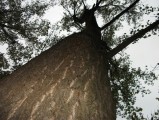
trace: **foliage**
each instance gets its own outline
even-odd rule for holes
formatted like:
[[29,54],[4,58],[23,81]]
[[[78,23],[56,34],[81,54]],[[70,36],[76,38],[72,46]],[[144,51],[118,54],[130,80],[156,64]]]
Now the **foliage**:
[[[61,4],[65,11],[64,12],[64,16],[61,22],[62,27],[68,30],[68,32],[71,28],[70,26],[74,27],[81,30],[84,26],[83,25],[80,27],[72,21],[71,20],[75,10],[75,12],[77,16],[81,15],[81,14],[83,10],[83,4],[89,8],[91,8],[95,2],[88,2],[88,0],[79,0],[81,1],[75,0],[70,0],[64,1],[66,0],[60,0],[59,4],[60,6]],[[126,0],[122,1],[118,0],[112,1],[114,0],[102,0],[100,7],[95,14],[97,19],[99,15],[101,20],[105,23],[106,23],[110,21],[112,19],[120,12],[126,8],[127,6],[128,5],[134,1],[130,0]],[[138,12],[136,11],[136,7],[134,7],[131,11],[127,13],[119,20],[112,25],[115,31],[116,30],[123,24],[120,23],[126,19],[124,18],[128,18],[128,17],[130,18],[126,20],[131,24],[132,23],[136,23],[137,20],[142,16],[142,12]],[[73,6],[76,5],[76,7]]]
[[25,1],[19,0],[2,0],[0,4],[0,11],[1,15],[0,19],[1,35],[1,42],[5,42],[12,43],[16,42],[15,40],[21,37],[26,38],[30,41],[35,41],[39,35],[45,35],[47,34],[47,30],[49,26],[49,24],[48,22],[43,20],[40,18],[44,13],[47,8],[48,4],[41,3],[40,1],[33,1],[30,3]]
[[9,59],[8,63],[12,66],[16,66],[12,68],[16,69],[19,66],[23,64],[27,61],[31,59],[32,57],[34,47],[32,47],[41,43],[38,41],[39,36],[43,37],[48,35],[48,30],[51,24],[47,21],[42,19],[42,17],[45,12],[45,10],[47,10],[49,6],[49,2],[48,2],[41,0],[35,0],[31,1],[27,0],[2,0],[0,3],[0,44],[8,44],[8,48],[7,49],[8,53],[3,56],[6,60],[6,56],[9,56],[10,61]]
[[157,111],[155,112],[151,115],[151,120],[158,120],[159,116],[159,110],[155,110]]
[[149,94],[152,92],[144,86],[143,87],[143,83],[146,85],[154,85],[152,81],[157,80],[157,77],[153,72],[149,71],[148,70],[146,66],[145,70],[141,70],[141,68],[133,68],[131,67],[131,63],[129,59],[129,56],[124,53],[117,59],[115,59],[110,62],[110,68],[109,75],[111,82],[112,90],[117,107],[117,114],[128,119],[131,119],[134,115],[135,113],[135,118],[138,119],[142,119],[144,118],[142,114],[142,108],[136,107],[134,105],[136,101],[136,94],[142,94],[143,97],[145,94]]
[[5,71],[2,69],[5,69],[9,67],[8,61],[7,60],[4,56],[4,54],[0,53],[0,79],[9,74],[9,71]]

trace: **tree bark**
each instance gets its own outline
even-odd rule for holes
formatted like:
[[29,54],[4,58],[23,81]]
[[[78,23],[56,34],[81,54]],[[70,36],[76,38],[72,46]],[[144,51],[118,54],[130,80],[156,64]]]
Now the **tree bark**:
[[109,80],[107,75],[108,71],[108,67],[106,59],[104,54],[99,52],[93,41],[96,38],[85,34],[84,32],[80,32],[69,36],[64,39],[56,45],[51,48],[29,62],[2,80],[0,82],[0,120],[116,120],[115,106],[112,95]]

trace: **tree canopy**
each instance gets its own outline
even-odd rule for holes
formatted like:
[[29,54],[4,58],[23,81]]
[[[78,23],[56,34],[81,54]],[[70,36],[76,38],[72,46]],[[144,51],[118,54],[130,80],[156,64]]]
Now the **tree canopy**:
[[[148,37],[152,34],[157,34],[159,21],[157,12],[159,9],[151,6],[145,5],[139,0],[94,0],[94,2],[86,0],[56,0],[52,2],[53,4],[42,1],[36,1],[31,2],[28,0],[4,0],[0,2],[0,44],[8,44],[8,49],[7,53],[10,59],[14,62],[13,69],[16,69],[18,66],[31,59],[34,54],[35,57],[35,50],[39,53],[44,50],[49,46],[53,45],[58,38],[55,36],[62,37],[55,34],[54,38],[49,36],[48,32],[50,31],[59,30],[63,31],[72,32],[80,31],[85,29],[85,25],[83,21],[81,16],[85,10],[93,10],[98,24],[100,20],[99,28],[102,33],[102,41],[107,45],[109,53],[109,77],[111,82],[111,86],[114,97],[116,101],[116,106],[117,114],[123,117],[135,119],[143,119],[142,108],[136,107],[134,106],[136,99],[136,94],[140,93],[145,94],[149,94],[150,92],[148,89],[142,86],[142,82],[149,85],[153,85],[153,80],[157,80],[157,76],[151,71],[148,71],[148,69],[142,70],[139,68],[132,68],[131,63],[127,54],[122,51],[124,49],[131,43],[136,43],[140,38],[144,37]],[[51,27],[49,30],[50,24],[48,21],[42,19],[42,15],[46,12],[44,11],[53,5],[63,6],[64,11],[64,15],[61,20],[58,24],[57,23],[58,27]],[[114,33],[122,27],[123,22],[127,23],[132,26],[131,31],[119,37]],[[142,16],[146,14],[149,15],[153,13],[157,16],[153,18],[157,21],[147,21],[147,24],[145,25],[141,23]],[[4,66],[10,67],[7,58],[1,54],[1,73],[4,73]],[[116,56],[114,56],[118,53],[121,53]],[[140,78],[144,81],[139,81]]]
[[[39,42],[39,37],[47,36],[48,34],[49,25],[49,21],[42,19],[42,17],[45,12],[45,10],[47,10],[49,6],[49,2],[39,1],[19,0],[2,0],[0,3],[0,40],[1,44],[7,44],[8,46],[7,50],[9,57],[12,61],[12,66],[14,66],[13,68],[18,66],[27,59],[27,60],[31,59],[31,54],[33,54],[33,46],[37,44]],[[6,64],[10,64],[5,61],[3,65],[2,65],[4,70],[10,66],[7,67]],[[4,59],[5,59],[6,56],[5,56],[1,53]],[[26,45],[30,43],[29,47]]]

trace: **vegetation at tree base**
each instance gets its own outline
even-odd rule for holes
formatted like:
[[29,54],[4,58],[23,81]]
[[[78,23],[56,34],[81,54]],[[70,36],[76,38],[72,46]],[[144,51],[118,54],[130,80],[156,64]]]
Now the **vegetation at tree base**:
[[[93,45],[97,46],[102,53],[106,54],[107,58],[105,58],[109,67],[108,71],[108,75],[110,82],[112,92],[116,105],[116,114],[125,118],[137,120],[138,119],[146,119],[142,114],[142,108],[136,107],[134,105],[136,101],[136,94],[140,93],[143,95],[148,94],[151,92],[141,84],[144,83],[148,85],[153,85],[153,81],[157,79],[157,76],[146,68],[143,71],[139,68],[132,68],[131,63],[127,54],[122,51],[124,49],[131,43],[136,43],[140,38],[144,37],[144,38],[148,37],[152,34],[156,35],[158,31],[159,22],[157,14],[156,17],[156,21],[152,22],[148,21],[146,25],[142,25],[139,21],[145,13],[148,15],[152,13],[156,13],[159,9],[154,7],[143,5],[145,4],[138,2],[141,0],[123,0],[122,2],[119,0],[97,0],[92,4],[88,4],[88,0],[57,0],[51,3],[54,5],[59,5],[63,7],[64,11],[64,15],[62,19],[58,24],[58,27],[54,28],[54,27],[50,28],[50,23],[47,21],[42,19],[42,15],[44,14],[46,9],[50,8],[49,2],[46,4],[45,2],[39,1],[30,2],[18,0],[3,0],[0,4],[0,42],[8,44],[8,49],[7,53],[9,57],[8,60],[2,53],[0,61],[1,75],[0,77],[6,74],[4,71],[4,65],[6,68],[10,68],[9,59],[13,62],[12,70],[16,69],[20,66],[25,63],[32,58],[36,54],[38,54],[54,44],[55,40],[59,40],[60,36],[56,35],[53,37],[48,35],[53,34],[48,31],[56,31],[56,29],[63,31],[66,31],[70,33],[78,31],[85,31],[89,33],[91,30],[91,34],[98,34],[98,32],[101,32],[101,41],[95,41]],[[125,34],[120,37],[116,37],[115,32],[121,28],[123,22],[126,22],[133,27],[130,33]],[[98,17],[102,18],[103,24],[100,28],[93,20],[94,23],[90,22],[90,18],[86,18],[91,15],[96,17],[98,24]],[[89,23],[93,27],[90,29]],[[118,53],[121,53],[116,56],[114,56]]]

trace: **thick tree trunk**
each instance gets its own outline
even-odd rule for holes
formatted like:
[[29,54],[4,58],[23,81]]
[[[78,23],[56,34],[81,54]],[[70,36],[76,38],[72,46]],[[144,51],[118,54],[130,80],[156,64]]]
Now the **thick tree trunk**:
[[107,77],[107,64],[103,54],[96,50],[96,46],[93,41],[92,37],[81,32],[81,33],[74,34],[66,38],[50,49],[44,52],[40,55],[32,60],[28,63],[8,76],[4,79],[0,81],[0,120],[116,120],[115,106],[113,102],[109,81]]

